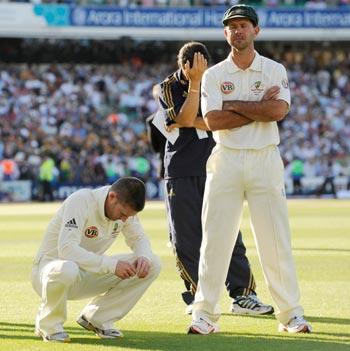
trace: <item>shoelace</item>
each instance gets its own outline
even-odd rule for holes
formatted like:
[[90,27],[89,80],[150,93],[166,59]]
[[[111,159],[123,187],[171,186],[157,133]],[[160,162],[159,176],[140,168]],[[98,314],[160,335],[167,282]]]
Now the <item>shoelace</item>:
[[261,305],[260,301],[259,301],[251,296],[253,295],[249,295],[247,296],[243,296],[236,301],[238,305],[244,308],[255,309],[256,307],[260,307]]
[[247,297],[252,300],[256,302],[257,304],[261,305],[261,301],[258,299],[257,295],[250,294],[252,295],[248,295]]

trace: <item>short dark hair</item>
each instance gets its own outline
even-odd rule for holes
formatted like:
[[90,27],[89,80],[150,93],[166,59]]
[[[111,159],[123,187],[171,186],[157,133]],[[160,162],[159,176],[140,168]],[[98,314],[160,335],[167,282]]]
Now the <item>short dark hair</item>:
[[146,195],[145,184],[141,180],[135,177],[123,177],[114,182],[110,187],[110,191],[116,192],[118,196],[118,200],[123,204],[130,206],[134,210],[138,212],[143,210],[145,203],[145,193]]
[[190,67],[192,67],[194,55],[197,51],[198,52],[202,53],[204,57],[207,60],[208,64],[210,60],[210,56],[208,51],[205,45],[199,42],[196,42],[192,41],[187,43],[183,45],[179,51],[177,58],[177,60],[179,68],[180,68],[185,65],[185,64],[188,60],[190,63]]

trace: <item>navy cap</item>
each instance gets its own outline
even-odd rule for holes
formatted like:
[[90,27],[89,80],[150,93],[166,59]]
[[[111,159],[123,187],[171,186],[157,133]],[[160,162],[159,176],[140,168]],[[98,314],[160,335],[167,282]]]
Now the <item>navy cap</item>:
[[239,18],[245,18],[249,20],[253,23],[254,27],[258,25],[258,16],[255,10],[250,6],[241,4],[239,5],[235,5],[228,9],[223,16],[222,23],[226,26],[228,22],[230,19]]

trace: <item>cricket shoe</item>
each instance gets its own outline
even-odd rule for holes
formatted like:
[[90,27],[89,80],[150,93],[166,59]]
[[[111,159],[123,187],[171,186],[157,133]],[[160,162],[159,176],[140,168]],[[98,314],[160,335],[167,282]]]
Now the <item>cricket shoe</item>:
[[108,339],[114,339],[118,338],[123,337],[123,333],[117,329],[109,329],[103,330],[97,327],[96,327],[87,320],[84,316],[80,316],[76,322],[82,327],[89,331],[91,331],[101,338]]
[[234,314],[260,315],[266,315],[273,314],[274,309],[271,305],[265,304],[260,301],[256,295],[252,294],[245,296],[239,296],[234,299],[231,306],[231,312]]
[[64,331],[52,334],[53,335],[48,335],[38,328],[36,328],[35,331],[35,335],[42,338],[45,342],[51,342],[66,343],[70,342],[70,338],[68,334],[65,332]]
[[283,332],[285,331],[291,333],[310,333],[312,332],[312,328],[310,324],[305,320],[303,316],[297,316],[299,317],[295,317],[291,318],[287,324],[280,323],[278,329],[279,332]]
[[197,319],[199,320],[193,320],[188,330],[188,334],[196,334],[205,335],[213,333],[218,333],[219,331],[219,326],[216,324],[207,322],[207,321],[202,318]]

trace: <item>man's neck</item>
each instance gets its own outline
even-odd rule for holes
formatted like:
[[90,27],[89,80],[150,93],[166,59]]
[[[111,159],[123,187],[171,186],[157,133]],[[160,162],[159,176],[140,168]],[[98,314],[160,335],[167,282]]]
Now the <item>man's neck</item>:
[[243,70],[245,70],[250,67],[255,57],[255,52],[254,47],[251,47],[244,50],[240,51],[239,51],[234,48],[232,49],[231,53],[232,59],[236,66]]

